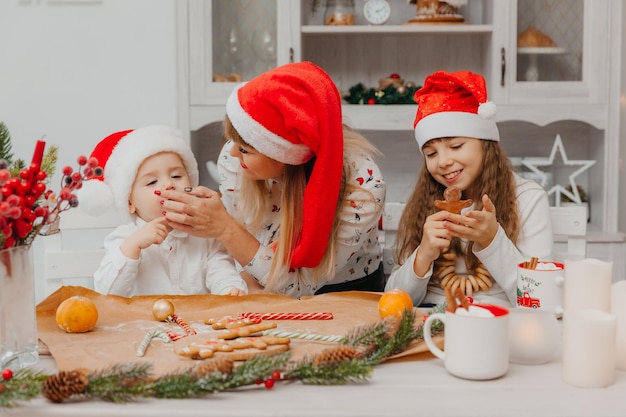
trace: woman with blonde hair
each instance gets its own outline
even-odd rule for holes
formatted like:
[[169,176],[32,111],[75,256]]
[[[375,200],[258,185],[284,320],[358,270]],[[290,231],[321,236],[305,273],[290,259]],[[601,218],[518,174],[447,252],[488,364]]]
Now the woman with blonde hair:
[[382,291],[385,284],[381,261],[382,250],[378,240],[378,226],[385,200],[385,184],[374,158],[376,150],[367,140],[342,122],[340,94],[329,76],[320,68],[307,61],[277,67],[237,87],[227,102],[224,126],[227,140],[219,155],[220,193],[203,187],[196,187],[189,193],[166,192],[162,194],[165,215],[171,227],[197,235],[217,238],[240,265],[251,289],[255,285],[269,292],[289,294],[296,297],[333,291],[359,290]]

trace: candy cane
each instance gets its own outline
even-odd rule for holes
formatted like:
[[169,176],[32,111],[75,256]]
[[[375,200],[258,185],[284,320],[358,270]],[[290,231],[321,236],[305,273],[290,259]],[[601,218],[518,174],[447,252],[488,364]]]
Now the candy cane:
[[172,314],[171,317],[172,321],[173,321],[177,324],[183,328],[188,335],[195,335],[197,332],[188,325],[185,321],[180,318],[175,314]]
[[344,342],[347,338],[345,336],[337,335],[325,335],[305,333],[289,332],[285,331],[273,330],[267,330],[262,333],[262,335],[267,336],[271,336],[291,338],[308,340],[317,341],[340,342]]
[[165,332],[158,330],[149,330],[146,334],[140,343],[136,351],[136,355],[141,357],[144,356],[148,346],[153,338],[159,338],[166,343],[170,342],[170,338]]
[[240,314],[240,317],[245,318],[259,318],[263,320],[328,320],[333,319],[333,314],[329,312],[321,312],[299,313],[292,312],[284,313],[267,313],[248,312]]

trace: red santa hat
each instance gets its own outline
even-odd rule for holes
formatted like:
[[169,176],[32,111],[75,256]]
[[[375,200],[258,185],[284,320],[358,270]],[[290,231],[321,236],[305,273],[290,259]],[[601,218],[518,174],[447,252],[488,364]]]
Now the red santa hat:
[[341,96],[330,76],[320,68],[309,62],[301,62],[283,65],[260,75],[235,89],[227,101],[226,112],[232,124],[244,141],[266,156],[289,165],[300,165],[315,157],[315,163],[304,193],[303,210],[303,228],[291,256],[291,268],[314,267],[319,265],[327,246],[335,216],[335,212],[342,179],[343,153],[343,140]]
[[418,106],[414,123],[415,137],[421,150],[425,143],[432,139],[448,137],[467,137],[488,140],[499,141],[499,132],[495,121],[496,105],[487,101],[487,93],[485,81],[481,75],[466,71],[451,72],[439,71],[427,76],[422,88],[415,92],[414,99]]
[[114,133],[101,140],[96,146],[90,156],[98,159],[99,166],[103,168],[103,175],[84,182],[82,188],[76,193],[80,203],[79,207],[85,212],[94,216],[103,214],[114,205],[122,220],[128,222],[132,221],[133,217],[129,212],[129,197],[139,166],[150,156],[163,152],[176,152],[181,158],[193,187],[198,185],[199,176],[197,163],[189,145],[183,138],[179,130],[166,126],[155,125],[133,130],[126,130]]

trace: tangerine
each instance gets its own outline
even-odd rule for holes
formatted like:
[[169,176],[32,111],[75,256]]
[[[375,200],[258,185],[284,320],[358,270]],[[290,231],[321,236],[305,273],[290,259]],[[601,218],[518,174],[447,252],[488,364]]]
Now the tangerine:
[[56,313],[56,321],[61,329],[68,333],[82,333],[92,330],[96,325],[98,318],[98,311],[93,301],[87,297],[79,296],[73,296],[63,301],[57,308]]
[[413,304],[411,297],[403,290],[397,288],[388,291],[383,294],[379,300],[378,309],[380,316],[384,318],[392,315],[401,318],[405,310],[412,310]]

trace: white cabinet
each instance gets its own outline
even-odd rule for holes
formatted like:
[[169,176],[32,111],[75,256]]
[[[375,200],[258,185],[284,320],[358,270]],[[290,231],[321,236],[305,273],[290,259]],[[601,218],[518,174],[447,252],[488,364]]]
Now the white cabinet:
[[[619,153],[619,89],[609,86],[619,85],[621,70],[621,31],[623,2],[619,0],[471,0],[461,10],[466,22],[459,24],[405,24],[416,12],[416,7],[405,0],[390,0],[393,15],[383,26],[367,25],[363,17],[363,0],[355,0],[355,26],[324,26],[325,0],[181,0],[178,5],[180,72],[180,106],[181,126],[193,132],[208,124],[223,120],[225,101],[235,82],[214,82],[215,73],[226,75],[237,71],[247,80],[269,66],[304,60],[311,61],[326,69],[343,93],[359,82],[369,87],[377,87],[379,79],[395,73],[420,86],[425,76],[436,70],[469,70],[483,74],[487,80],[490,99],[498,105],[497,121],[504,132],[502,143],[512,157],[547,157],[557,134],[562,136],[570,160],[595,160],[596,164],[577,179],[591,196],[591,233],[617,233]],[[416,109],[414,105],[346,105],[342,106],[348,122],[357,129],[383,133],[384,138],[409,137]],[[517,48],[518,34],[532,26],[555,41],[551,48]],[[415,181],[412,171],[404,178],[388,178],[388,181]],[[413,143],[408,142],[406,152],[414,153]]]

